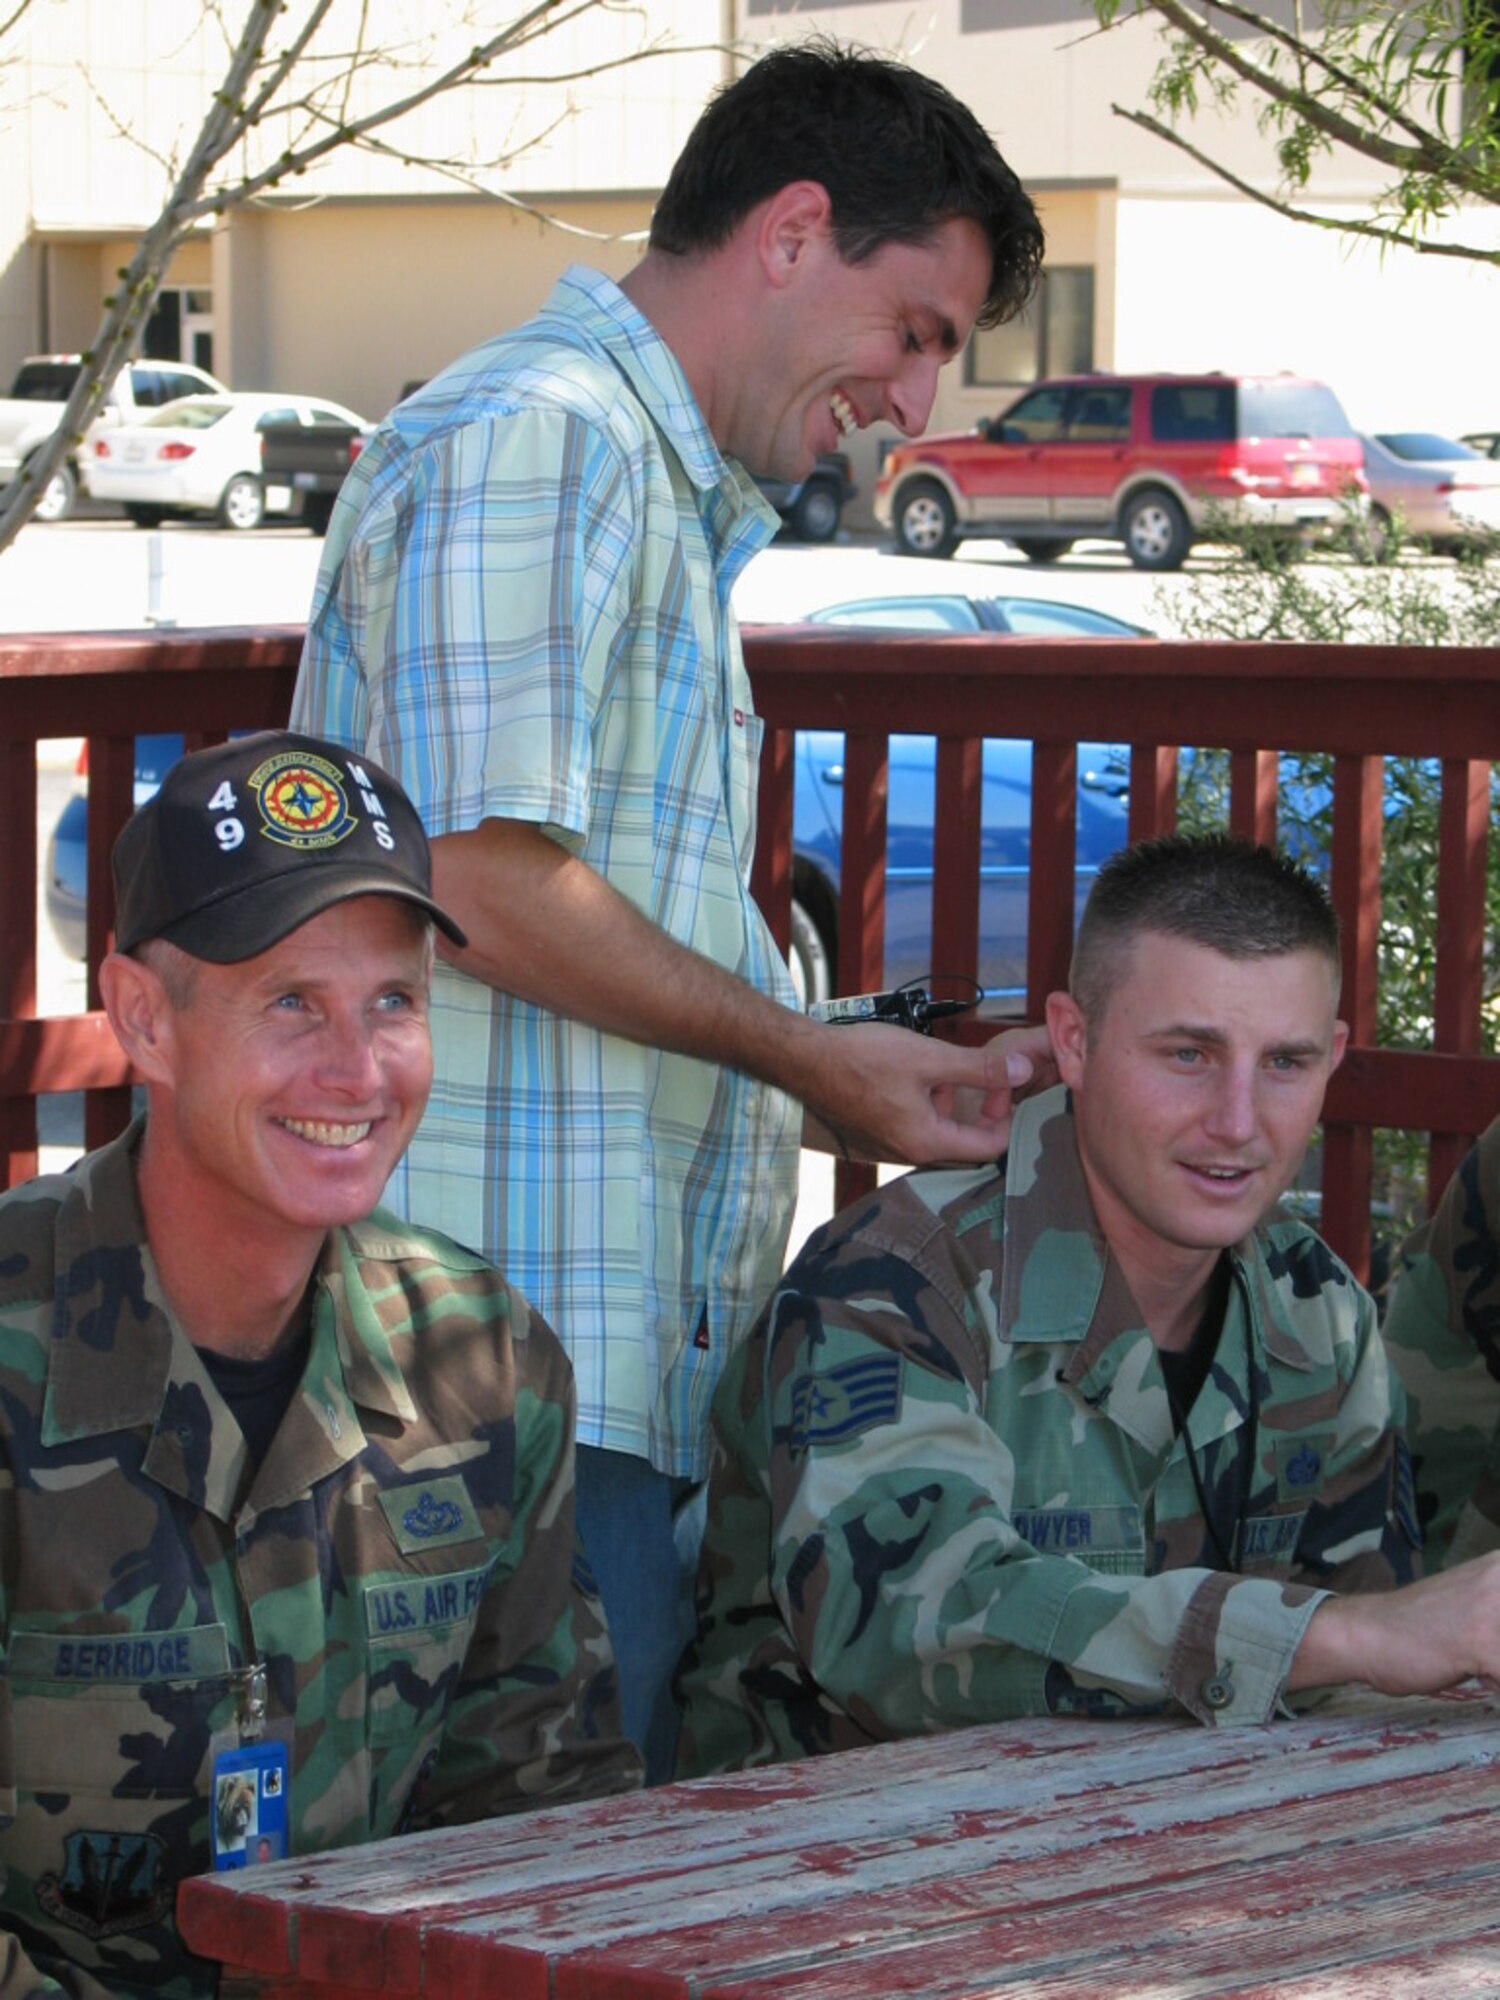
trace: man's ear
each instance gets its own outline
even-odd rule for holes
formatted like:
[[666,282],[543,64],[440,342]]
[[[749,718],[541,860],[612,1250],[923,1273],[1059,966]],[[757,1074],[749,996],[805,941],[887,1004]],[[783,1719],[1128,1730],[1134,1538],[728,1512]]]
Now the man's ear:
[[763,205],[756,231],[756,247],[769,284],[780,290],[793,281],[806,261],[809,248],[828,232],[831,221],[831,198],[820,182],[797,181],[785,185]]
[[1330,1074],[1337,1069],[1343,1059],[1347,1049],[1350,1031],[1347,1023],[1336,1019],[1331,1047]]
[[113,1032],[135,1069],[149,1083],[172,1083],[174,1075],[172,1059],[175,1011],[158,976],[149,965],[119,953],[110,953],[99,968],[100,995]]
[[1046,1021],[1060,1078],[1071,1090],[1081,1086],[1087,1051],[1087,1029],[1084,1015],[1073,996],[1064,990],[1050,994],[1046,1004]]

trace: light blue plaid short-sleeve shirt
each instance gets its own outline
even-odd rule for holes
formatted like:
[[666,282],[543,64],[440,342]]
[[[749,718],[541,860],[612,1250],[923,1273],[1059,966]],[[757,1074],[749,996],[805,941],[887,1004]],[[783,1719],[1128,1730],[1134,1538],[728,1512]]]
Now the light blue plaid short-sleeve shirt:
[[[292,725],[363,750],[398,774],[434,837],[498,816],[533,823],[583,859],[667,933],[789,1005],[789,975],[748,892],[760,734],[728,599],[735,576],[774,532],[775,517],[749,480],[714,444],[672,353],[613,282],[575,267],[532,322],[464,356],[381,425],[346,482],[319,572]],[[401,1210],[488,1254],[560,1333],[578,1376],[578,1439],[648,1458],[661,1470],[700,1478],[706,1469],[708,1404],[724,1362],[779,1278],[794,1199],[800,1113],[781,1092],[710,1064],[601,1034],[438,966],[432,1012],[436,1075],[428,1112],[387,1196]]]

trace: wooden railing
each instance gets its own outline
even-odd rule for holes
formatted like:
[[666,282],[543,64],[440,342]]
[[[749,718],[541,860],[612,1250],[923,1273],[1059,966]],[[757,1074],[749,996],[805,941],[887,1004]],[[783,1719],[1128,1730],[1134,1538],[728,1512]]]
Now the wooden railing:
[[[981,738],[992,735],[1034,741],[1026,1013],[1032,1018],[1066,974],[1073,927],[1077,740],[1091,738],[1129,746],[1131,836],[1167,831],[1174,823],[1179,745],[1212,745],[1232,753],[1231,825],[1260,839],[1275,837],[1278,751],[1326,751],[1335,758],[1331,889],[1344,925],[1344,1012],[1352,1047],[1329,1092],[1323,1156],[1323,1233],[1360,1270],[1368,1267],[1372,1131],[1389,1125],[1430,1133],[1429,1189],[1440,1191],[1469,1140],[1500,1111],[1500,1060],[1483,1054],[1484,909],[1492,764],[1500,758],[1500,694],[1494,656],[1481,650],[917,637],[787,628],[745,634],[757,705],[767,725],[755,887],[785,944],[790,921],[793,732],[806,726],[846,731],[837,990],[862,992],[882,984],[888,736],[905,730],[938,736],[933,962],[972,975],[977,969]],[[48,1091],[85,1089],[87,1144],[120,1128],[128,1102],[126,1067],[101,1016],[36,1020],[36,742],[86,733],[90,760],[88,1007],[98,1009],[95,969],[109,941],[108,848],[130,808],[134,734],[181,729],[195,742],[286,718],[301,632],[277,630],[10,638],[0,650],[0,1171],[9,1185],[36,1171],[35,1097]],[[1442,779],[1433,1046],[1418,1051],[1375,1047],[1383,755],[1439,759]]]

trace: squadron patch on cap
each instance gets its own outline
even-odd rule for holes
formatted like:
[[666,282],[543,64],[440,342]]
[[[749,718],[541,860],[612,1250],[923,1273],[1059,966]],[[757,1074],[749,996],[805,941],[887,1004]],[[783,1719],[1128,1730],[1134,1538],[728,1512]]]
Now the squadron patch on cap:
[[358,822],[350,810],[341,772],[331,763],[301,751],[280,753],[260,764],[247,781],[257,798],[263,821],[262,836],[289,847],[303,851],[333,847],[357,829]]

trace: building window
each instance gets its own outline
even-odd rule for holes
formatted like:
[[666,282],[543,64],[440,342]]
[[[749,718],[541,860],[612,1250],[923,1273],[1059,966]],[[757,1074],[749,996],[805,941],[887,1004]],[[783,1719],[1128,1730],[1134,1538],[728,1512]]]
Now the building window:
[[998,328],[975,330],[965,354],[965,382],[971,386],[1010,386],[1030,383],[1047,376],[1090,372],[1094,364],[1094,272],[1092,267],[1052,267],[1045,272],[1035,295],[1021,315]]
[[142,337],[141,352],[147,359],[188,362],[212,373],[213,363],[213,317],[212,290],[206,287],[163,286]]

